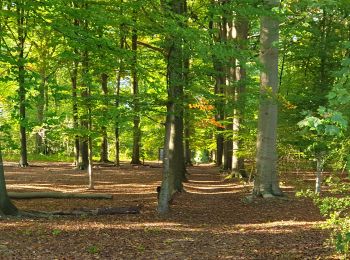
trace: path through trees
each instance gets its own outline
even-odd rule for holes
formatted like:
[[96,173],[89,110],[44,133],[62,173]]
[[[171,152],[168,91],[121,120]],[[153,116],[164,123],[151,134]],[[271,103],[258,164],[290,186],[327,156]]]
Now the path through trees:
[[[155,190],[161,179],[161,168],[155,168],[123,164],[120,168],[100,166],[95,165],[96,183],[96,192],[113,194],[113,200],[63,199],[14,200],[16,206],[24,210],[43,210],[47,211],[66,210],[83,207],[90,208],[142,205],[141,214],[133,215],[70,217],[61,217],[50,219],[0,219],[0,257],[35,258],[76,258],[93,259],[97,256],[104,259],[184,259],[188,258],[199,259],[296,259],[315,258],[325,259],[332,256],[332,250],[324,244],[329,234],[318,227],[322,220],[312,201],[296,199],[292,195],[286,200],[277,199],[256,201],[248,205],[242,200],[251,190],[251,186],[244,186],[238,182],[224,181],[216,168],[205,166],[189,167],[189,182],[184,184],[186,192],[179,194],[173,202],[172,212],[167,218],[161,217],[156,213],[157,198]],[[21,169],[7,166],[5,170],[9,191],[41,191],[86,192],[86,177],[68,164],[54,164],[50,163]],[[293,190],[289,187],[282,187],[285,193],[291,195]]]

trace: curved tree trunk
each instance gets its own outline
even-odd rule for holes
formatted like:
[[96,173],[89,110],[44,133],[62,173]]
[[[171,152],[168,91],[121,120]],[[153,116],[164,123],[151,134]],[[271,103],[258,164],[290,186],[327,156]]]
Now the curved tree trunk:
[[[260,77],[260,100],[258,126],[257,149],[257,159],[256,163],[257,175],[255,180],[253,193],[264,197],[279,196],[283,195],[279,185],[277,169],[277,149],[276,145],[277,139],[277,105],[276,96],[278,92],[278,49],[277,45],[279,38],[279,22],[276,16],[270,15],[261,17],[260,42],[261,46],[260,55],[260,61],[263,67]],[[279,0],[264,0],[265,8],[271,10],[279,6]]]

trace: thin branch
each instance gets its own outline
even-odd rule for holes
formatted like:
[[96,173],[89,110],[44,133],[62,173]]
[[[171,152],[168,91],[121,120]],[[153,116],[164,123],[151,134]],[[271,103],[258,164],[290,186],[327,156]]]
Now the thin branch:
[[155,51],[157,51],[164,55],[165,57],[165,54],[164,49],[148,44],[140,41],[137,41],[137,45],[138,44],[142,46],[146,47]]
[[15,56],[11,53],[10,48],[7,43],[4,37],[3,36],[1,37],[3,42],[5,45],[10,56],[14,59],[15,59]]
[[11,26],[10,28],[8,24],[7,24],[4,25],[6,26],[8,31],[9,31],[13,38],[13,41],[17,44],[15,45],[19,48],[20,47],[17,41],[18,39],[13,32],[11,28]]

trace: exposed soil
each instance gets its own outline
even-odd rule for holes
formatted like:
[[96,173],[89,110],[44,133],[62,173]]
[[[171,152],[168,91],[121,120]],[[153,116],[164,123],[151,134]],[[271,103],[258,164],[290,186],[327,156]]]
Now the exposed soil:
[[[157,201],[156,188],[161,179],[161,168],[139,166],[134,168],[126,163],[119,168],[100,165],[95,167],[95,192],[113,194],[113,200],[71,199],[49,199],[13,200],[20,210],[58,211],[84,207],[89,208],[130,206],[142,205],[141,214],[130,214],[106,216],[57,217],[50,219],[0,219],[0,259],[170,259],[329,259],[339,259],[333,254],[333,250],[326,242],[330,232],[319,227],[323,221],[317,208],[308,200],[294,197],[293,186],[285,186],[284,190],[288,196],[287,199],[258,199],[248,204],[243,200],[249,193],[252,187],[237,181],[224,181],[217,168],[209,166],[197,166],[189,168],[189,182],[184,184],[186,191],[176,197],[170,214],[165,217],[158,216],[156,211]],[[8,191],[38,191],[91,192],[86,189],[88,179],[85,173],[74,169],[69,164],[59,163],[36,163],[35,165],[24,169],[9,165],[5,167]]]

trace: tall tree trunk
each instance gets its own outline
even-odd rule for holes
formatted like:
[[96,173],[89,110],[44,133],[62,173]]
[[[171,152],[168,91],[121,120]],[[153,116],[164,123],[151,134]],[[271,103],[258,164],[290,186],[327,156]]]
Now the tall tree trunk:
[[[271,15],[261,16],[260,41],[261,46],[260,53],[260,61],[263,68],[260,77],[260,100],[258,126],[257,149],[256,167],[257,171],[253,193],[256,195],[262,195],[263,197],[280,196],[283,194],[279,186],[277,167],[277,107],[276,96],[278,92],[278,53],[279,27],[279,22],[277,16]],[[279,6],[279,0],[264,0],[266,10],[271,10]]]
[[185,109],[184,120],[184,129],[185,147],[185,165],[190,166],[192,166],[192,159],[190,143],[191,131],[190,112],[189,110]]
[[[78,105],[77,98],[77,87],[78,67],[78,61],[74,61],[73,63],[73,67],[71,73],[72,94],[72,103],[73,121],[73,125],[76,132],[79,127]],[[79,167],[80,149],[80,140],[78,135],[76,134],[74,138],[75,156],[75,160],[74,162],[76,167]],[[74,52],[77,53],[77,51]]]
[[[235,92],[235,104],[236,106],[234,111],[233,128],[234,135],[233,142],[232,170],[237,173],[238,173],[243,177],[247,177],[245,169],[244,161],[244,157],[238,153],[242,150],[243,145],[243,141],[242,134],[243,134],[242,125],[244,125],[244,111],[246,103],[245,100],[246,100],[245,95],[247,78],[245,66],[245,61],[238,58],[235,71],[236,75],[237,85]],[[236,21],[237,42],[239,47],[242,51],[246,50],[247,42],[248,39],[249,23],[248,19],[239,15],[238,14]]]
[[8,196],[8,192],[7,194],[5,179],[3,162],[1,149],[1,145],[0,148],[0,215],[16,215],[18,211],[16,207],[11,201]]
[[[41,127],[42,126],[44,119],[45,107],[46,109],[45,102],[45,95],[46,81],[46,77],[45,72],[41,72],[41,83],[39,86],[39,91],[37,107],[37,117],[38,123]],[[45,133],[44,129],[41,128],[39,132],[37,133],[36,134],[36,152],[39,154],[44,154],[46,153],[45,144]]]
[[[215,104],[216,110],[215,120],[222,123],[225,118],[225,93],[226,85],[227,73],[224,62],[221,58],[216,55],[213,55],[213,65],[215,73],[215,87],[214,91],[216,96],[216,100]],[[211,31],[213,31],[212,35],[214,43],[213,48],[216,45],[220,45],[227,41],[227,25],[226,18],[223,16],[220,22],[215,22],[211,19],[209,26]],[[216,166],[223,166],[223,161],[225,153],[225,147],[224,128],[220,127],[217,127],[216,132]],[[216,8],[215,5],[222,5],[226,4],[226,1],[216,2],[217,1],[212,1],[213,8]]]
[[[116,79],[116,95],[115,104],[117,112],[115,119],[115,162],[116,166],[120,166],[120,141],[119,136],[120,138],[119,121],[119,111],[118,111],[120,103],[119,99],[120,97],[120,88],[122,75],[124,68],[123,64],[123,60],[120,60],[119,71],[117,72]],[[124,49],[125,41],[125,36],[122,35],[120,38],[120,49]]]
[[133,62],[132,72],[133,86],[133,109],[134,115],[133,124],[134,122],[133,131],[133,148],[131,164],[141,164],[140,156],[141,136],[140,123],[140,119],[139,112],[140,114],[139,95],[138,81],[137,68],[137,40],[138,38],[136,30],[134,28],[132,35],[132,40]]
[[120,66],[120,69],[118,73],[117,73],[116,92],[115,107],[116,105],[117,114],[115,120],[115,133],[114,131],[115,137],[115,164],[116,166],[120,166],[120,142],[119,123],[119,110],[118,112],[119,106],[120,91],[121,77],[121,67],[123,66]]
[[28,166],[27,153],[27,147],[26,124],[26,97],[25,74],[25,61],[24,52],[26,36],[25,21],[25,14],[22,6],[17,6],[17,22],[18,44],[18,59],[17,63],[18,75],[18,82],[19,86],[18,93],[19,97],[20,127],[20,140],[21,144],[20,161],[20,166],[24,167]]
[[80,158],[79,167],[82,171],[88,169],[89,161],[89,142],[88,138],[89,134],[85,133],[89,131],[89,98],[88,75],[88,51],[84,49],[82,56],[82,79],[83,85],[82,83],[81,97],[83,101],[84,105],[84,109],[83,114],[80,119],[81,128],[85,131],[80,140]]
[[[191,128],[190,110],[189,110],[187,105],[183,107],[184,123],[184,154],[185,166],[192,166],[191,150],[190,143],[191,131],[195,129]],[[183,77],[185,89],[189,87],[189,83],[190,61],[190,49],[189,51],[187,47],[184,51],[184,59],[183,64],[184,68]],[[188,104],[188,99],[184,97],[184,99],[186,99],[186,104]],[[187,11],[187,6],[185,6],[185,11]],[[187,4],[185,0],[185,5]]]
[[[164,144],[163,172],[163,176],[158,208],[158,212],[161,214],[167,213],[169,209],[169,202],[174,192],[183,190],[182,182],[185,177],[184,149],[183,144],[183,102],[184,96],[183,51],[182,47],[183,41],[179,35],[169,35],[166,40],[167,44],[167,84],[168,99],[166,123],[166,132]],[[164,7],[167,11],[180,15],[184,13],[186,0],[173,0],[168,2]],[[184,26],[180,21],[178,26]]]
[[[100,162],[105,162],[105,163],[109,162],[108,157],[108,143],[107,128],[104,123],[102,127],[101,126],[102,138],[101,149],[100,158]],[[105,112],[107,112],[108,106],[108,102],[107,98],[108,94],[108,90],[107,86],[108,80],[108,75],[104,73],[101,76],[101,85],[102,91],[105,97],[104,106],[106,107],[104,108]]]

